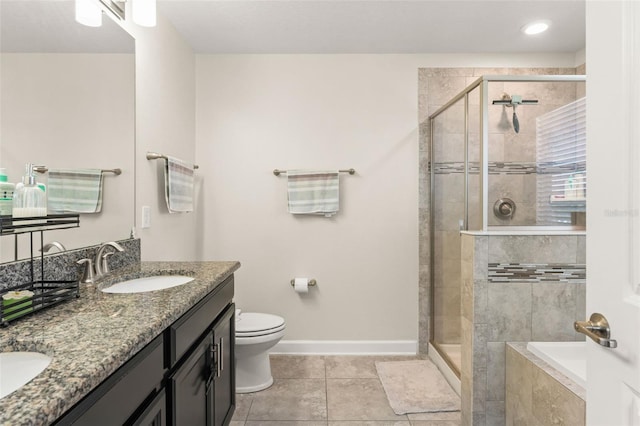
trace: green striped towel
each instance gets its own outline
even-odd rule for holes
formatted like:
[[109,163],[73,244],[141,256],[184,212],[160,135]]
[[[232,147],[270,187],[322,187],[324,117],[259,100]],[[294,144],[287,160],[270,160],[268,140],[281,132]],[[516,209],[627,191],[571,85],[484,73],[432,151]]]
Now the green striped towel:
[[330,217],[338,212],[339,208],[339,175],[338,171],[309,171],[291,170],[287,172],[288,182],[288,204],[289,212],[293,214],[308,214],[323,215],[326,217]]
[[169,156],[165,163],[165,196],[169,213],[174,213],[193,212],[194,173],[194,165]]
[[102,187],[103,183],[102,172],[100,169],[50,169],[47,189],[48,209],[50,213],[100,213],[102,205]]

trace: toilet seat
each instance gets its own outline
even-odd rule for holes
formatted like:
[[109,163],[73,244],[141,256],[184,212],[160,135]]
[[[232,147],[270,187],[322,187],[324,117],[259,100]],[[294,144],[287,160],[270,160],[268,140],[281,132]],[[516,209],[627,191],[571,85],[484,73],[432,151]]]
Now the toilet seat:
[[243,312],[236,316],[236,329],[235,334],[237,338],[255,337],[274,334],[285,329],[285,322],[283,318],[275,315],[259,313],[245,313]]

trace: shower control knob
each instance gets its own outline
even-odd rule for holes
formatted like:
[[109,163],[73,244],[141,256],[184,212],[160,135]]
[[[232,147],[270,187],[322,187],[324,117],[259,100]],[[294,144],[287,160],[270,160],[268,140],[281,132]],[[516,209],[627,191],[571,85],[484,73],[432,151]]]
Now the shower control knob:
[[515,202],[508,198],[501,198],[494,203],[494,212],[495,216],[501,219],[508,219],[512,218],[515,212],[516,206]]
[[512,212],[512,206],[506,203],[502,203],[499,208],[500,208],[500,213],[505,216],[510,216]]

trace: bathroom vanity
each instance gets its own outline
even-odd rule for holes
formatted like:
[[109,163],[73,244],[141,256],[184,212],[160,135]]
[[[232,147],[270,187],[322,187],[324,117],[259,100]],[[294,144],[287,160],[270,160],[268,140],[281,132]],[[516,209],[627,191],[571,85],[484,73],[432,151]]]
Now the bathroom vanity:
[[[0,424],[110,425],[115,424],[149,425],[225,425],[229,423],[235,408],[234,339],[235,327],[233,298],[234,292],[233,272],[239,267],[239,262],[143,262],[134,266],[122,269],[95,285],[81,285],[80,298],[23,319],[0,331],[0,344],[3,351],[35,351],[45,353],[53,358],[50,366],[29,383],[0,401]],[[153,292],[126,294],[104,294],[101,289],[118,282],[139,277],[168,274],[195,277],[194,281],[181,286]]]

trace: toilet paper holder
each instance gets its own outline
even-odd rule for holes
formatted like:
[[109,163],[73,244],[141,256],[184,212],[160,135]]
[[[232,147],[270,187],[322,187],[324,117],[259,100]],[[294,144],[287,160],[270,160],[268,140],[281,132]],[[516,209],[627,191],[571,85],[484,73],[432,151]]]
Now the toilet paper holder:
[[[315,279],[310,279],[308,283],[308,286],[316,286],[317,282]],[[290,283],[292,287],[295,286],[295,279],[291,279]]]

